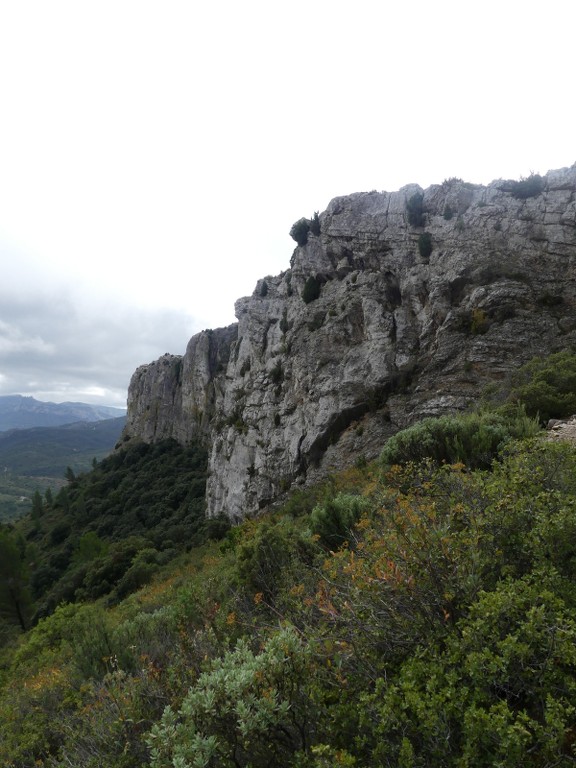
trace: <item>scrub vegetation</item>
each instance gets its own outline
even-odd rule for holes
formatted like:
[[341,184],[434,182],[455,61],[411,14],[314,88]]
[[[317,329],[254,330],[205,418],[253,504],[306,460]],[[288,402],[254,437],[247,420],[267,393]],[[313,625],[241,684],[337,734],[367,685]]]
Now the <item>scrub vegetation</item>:
[[[518,387],[510,385],[505,408],[419,424],[384,445],[382,458],[333,476],[323,486],[299,491],[275,512],[232,528],[203,518],[200,488],[207,464],[200,446],[132,446],[71,481],[66,489],[22,520],[0,530],[1,591],[0,763],[8,768],[97,768],[192,768],[290,766],[297,768],[359,767],[572,766],[576,759],[576,451],[571,443],[546,441],[523,409]],[[39,588],[35,575],[54,555],[61,559],[57,579]],[[424,444],[418,456],[397,447]],[[58,600],[56,585],[63,579],[68,591]]]

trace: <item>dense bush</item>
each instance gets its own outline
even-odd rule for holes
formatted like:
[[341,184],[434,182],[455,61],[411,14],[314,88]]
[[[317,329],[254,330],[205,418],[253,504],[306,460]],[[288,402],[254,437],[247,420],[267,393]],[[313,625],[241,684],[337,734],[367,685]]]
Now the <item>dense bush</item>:
[[336,549],[349,540],[351,532],[358,521],[362,511],[367,506],[364,498],[358,495],[341,493],[332,498],[329,498],[314,508],[310,517],[310,522],[313,533],[319,536],[320,542],[331,549]]
[[427,260],[431,254],[433,249],[432,237],[430,233],[424,232],[419,236],[418,241],[418,248],[420,256],[423,260]]
[[[269,603],[273,603],[284,585],[304,565],[312,563],[315,553],[315,548],[308,533],[300,533],[293,521],[287,517],[277,522],[265,522],[254,530],[244,530],[242,538],[236,548],[237,565],[239,584],[251,596],[259,594]],[[237,533],[232,531],[231,541],[235,540]]]
[[321,232],[320,218],[318,212],[315,212],[311,220],[304,217],[295,222],[292,226],[289,234],[296,242],[298,246],[305,246],[308,241],[308,237],[310,233],[316,236],[319,236]]
[[313,235],[318,236],[321,234],[321,228],[319,216],[319,212],[315,212],[312,219],[310,223],[310,231]]
[[[496,765],[533,768],[572,765],[576,690],[576,452],[571,445],[534,440],[511,443],[490,473],[427,461],[375,472],[334,477],[332,485],[348,488],[334,495],[326,485],[311,514],[251,521],[231,530],[222,544],[191,553],[185,569],[162,570],[161,554],[147,547],[132,561],[135,566],[157,565],[156,581],[107,612],[101,605],[64,605],[22,637],[17,650],[4,655],[0,679],[0,764],[18,768],[42,764],[47,768],[130,768],[187,766],[285,766],[289,768],[327,768],[331,766],[423,766],[443,768]],[[311,528],[347,529],[351,544],[326,551],[315,546]]]
[[512,196],[518,199],[526,199],[538,196],[542,192],[544,184],[542,177],[537,174],[532,174],[528,177],[521,180],[512,182],[511,189]]
[[292,226],[289,233],[292,238],[296,241],[297,245],[301,247],[306,245],[308,240],[308,235],[310,231],[310,219],[302,218],[295,222]]
[[510,412],[484,412],[425,419],[398,433],[387,441],[382,453],[382,459],[385,464],[403,464],[429,458],[439,463],[443,462],[452,463],[461,462],[472,468],[488,468],[506,443],[510,440],[532,436],[538,431],[538,424],[520,409]]
[[573,725],[576,672],[576,625],[565,604],[539,577],[516,581],[502,581],[492,593],[482,593],[443,650],[429,648],[405,661],[395,682],[390,685],[382,678],[366,702],[380,738],[371,754],[371,765],[491,766],[567,766],[573,764],[569,735]]
[[289,765],[291,756],[307,747],[309,733],[314,729],[314,721],[310,717],[311,703],[309,696],[311,664],[309,650],[292,628],[286,628],[273,635],[258,653],[254,653],[245,639],[239,640],[234,649],[212,663],[209,670],[202,674],[186,696],[178,713],[167,707],[160,723],[152,729],[148,742],[151,748],[151,763],[154,768],[192,765],[196,768],[247,766],[257,767]]
[[566,418],[576,413],[576,355],[569,349],[543,358],[538,356],[514,373],[510,381],[511,386],[508,398],[513,402],[517,401],[523,404],[528,414],[539,418],[544,424],[551,418]]
[[413,227],[423,227],[425,223],[425,219],[423,207],[423,201],[424,197],[422,193],[415,193],[406,201],[406,207],[409,225]]

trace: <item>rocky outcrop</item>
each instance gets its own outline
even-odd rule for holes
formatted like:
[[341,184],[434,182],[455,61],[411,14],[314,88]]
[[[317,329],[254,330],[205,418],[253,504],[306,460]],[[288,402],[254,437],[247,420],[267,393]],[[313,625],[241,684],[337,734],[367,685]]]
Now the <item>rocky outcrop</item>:
[[486,384],[500,379],[533,356],[568,347],[576,343],[576,166],[519,182],[497,181],[485,187],[452,179],[424,190],[413,184],[394,193],[359,193],[333,200],[292,256],[290,270],[259,281],[253,294],[236,302],[237,325],[195,335],[183,357],[166,356],[137,370],[130,385],[125,439],[137,438],[150,441],[172,436],[181,442],[203,435],[211,449],[207,497],[209,513],[238,519],[268,506],[296,483],[311,483],[362,458],[376,457],[386,437],[423,416],[466,408]]

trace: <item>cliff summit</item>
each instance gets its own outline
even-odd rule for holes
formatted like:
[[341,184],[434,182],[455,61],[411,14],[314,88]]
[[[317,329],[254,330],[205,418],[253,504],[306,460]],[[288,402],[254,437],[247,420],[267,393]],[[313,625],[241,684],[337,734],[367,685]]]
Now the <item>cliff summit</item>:
[[291,232],[298,243],[286,272],[259,280],[252,295],[236,301],[236,325],[195,334],[183,356],[167,355],[136,370],[130,383],[124,440],[139,439],[149,442],[171,437],[182,443],[201,436],[209,445],[208,513],[238,520],[270,505],[296,484],[312,483],[363,458],[375,458],[387,438],[420,418],[466,408],[488,383],[497,381],[533,357],[576,345],[576,165],[519,181],[495,181],[486,187],[452,179],[425,189],[413,184],[392,193],[374,191],[335,198],[321,215],[298,221]]

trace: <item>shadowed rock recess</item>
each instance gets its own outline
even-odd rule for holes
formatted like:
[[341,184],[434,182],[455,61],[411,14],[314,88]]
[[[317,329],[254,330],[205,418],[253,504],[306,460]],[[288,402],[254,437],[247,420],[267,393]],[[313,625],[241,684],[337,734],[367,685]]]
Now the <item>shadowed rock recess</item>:
[[309,230],[306,243],[295,248],[288,271],[260,280],[251,296],[236,301],[236,325],[200,333],[191,338],[184,356],[167,355],[136,370],[130,384],[124,442],[137,438],[149,442],[171,437],[182,443],[200,435],[210,447],[207,513],[238,520],[270,505],[295,485],[315,482],[333,471],[378,455],[387,436],[423,417],[462,409],[476,399],[483,386],[499,379],[534,356],[576,345],[576,165],[518,182],[498,180],[485,187],[451,179],[425,190],[413,184],[393,193],[359,193],[334,199]]

